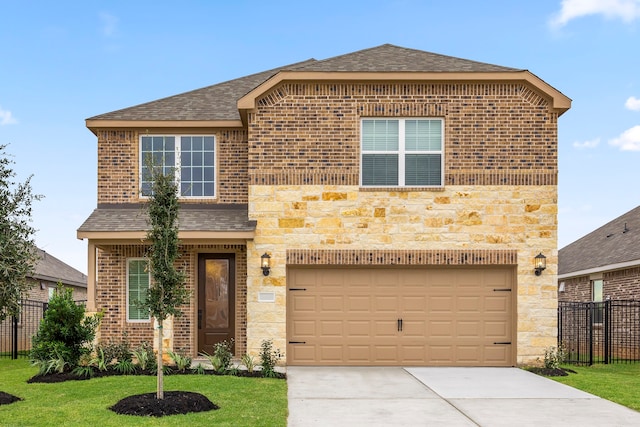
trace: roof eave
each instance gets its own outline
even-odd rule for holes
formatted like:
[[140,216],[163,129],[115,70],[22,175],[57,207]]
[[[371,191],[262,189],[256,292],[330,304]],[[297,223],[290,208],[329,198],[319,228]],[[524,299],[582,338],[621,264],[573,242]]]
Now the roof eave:
[[[184,244],[191,244],[195,241],[228,240],[252,240],[255,235],[255,230],[225,231],[201,231],[183,230],[178,232],[178,239]],[[77,238],[80,240],[88,239],[93,241],[116,242],[143,243],[147,241],[147,231],[89,231],[77,230]]]
[[86,119],[86,127],[96,135],[97,129],[130,128],[142,128],[146,129],[163,128],[235,128],[242,127],[242,120],[119,120],[97,119]]
[[632,267],[640,266],[640,259],[635,260],[627,261],[624,262],[605,265],[571,272],[560,274],[558,274],[558,279],[565,279],[573,277],[582,276],[593,274],[600,273],[607,271],[618,270],[627,268]]
[[552,102],[552,107],[560,116],[571,107],[571,99],[532,73],[526,70],[517,70],[513,71],[487,72],[315,72],[293,71],[281,71],[255,88],[237,101],[243,122],[246,122],[246,111],[256,109],[256,99],[281,82],[294,80],[309,81],[425,81],[523,81],[528,83],[550,98]]

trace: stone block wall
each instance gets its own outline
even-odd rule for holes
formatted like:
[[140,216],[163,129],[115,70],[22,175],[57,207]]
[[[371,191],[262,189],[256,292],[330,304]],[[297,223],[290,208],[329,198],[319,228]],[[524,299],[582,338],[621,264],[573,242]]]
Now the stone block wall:
[[[334,251],[390,252],[402,262],[407,262],[403,250],[415,255],[425,254],[421,265],[443,265],[449,257],[456,257],[460,265],[483,263],[485,258],[491,259],[490,264],[513,264],[517,270],[517,341],[518,363],[530,363],[543,354],[546,347],[555,345],[557,333],[556,296],[557,251],[556,186],[448,186],[440,191],[362,191],[356,186],[291,185],[287,186],[250,186],[250,217],[258,221],[255,240],[248,245],[247,252],[250,262],[258,259],[264,251],[271,255],[271,275],[264,277],[257,267],[249,266],[247,283],[248,347],[250,352],[257,353],[261,340],[271,338],[279,349],[286,349],[286,288],[287,256],[305,251]],[[540,277],[533,274],[533,259],[540,251],[547,256],[547,268]],[[273,292],[276,297],[274,303],[258,302],[258,292]]]

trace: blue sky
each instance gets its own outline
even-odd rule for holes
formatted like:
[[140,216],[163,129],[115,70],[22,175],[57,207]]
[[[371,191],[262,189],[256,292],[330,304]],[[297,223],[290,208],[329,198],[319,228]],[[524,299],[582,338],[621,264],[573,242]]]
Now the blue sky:
[[12,2],[0,0],[0,144],[8,144],[20,182],[33,174],[32,187],[46,197],[34,206],[33,219],[37,246],[86,273],[86,242],[76,240],[76,230],[96,206],[96,139],[83,122],[89,117],[311,58],[322,59],[386,43],[516,68],[528,69],[572,99],[573,107],[559,119],[559,248],[566,245],[640,204],[640,0],[557,0],[517,1],[510,0],[282,1],[84,1],[34,1]]

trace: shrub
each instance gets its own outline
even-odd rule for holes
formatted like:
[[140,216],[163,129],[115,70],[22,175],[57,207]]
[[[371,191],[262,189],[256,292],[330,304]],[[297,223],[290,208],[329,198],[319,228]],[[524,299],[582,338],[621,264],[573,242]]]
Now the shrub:
[[253,373],[255,366],[255,360],[253,356],[249,354],[246,354],[242,356],[242,362],[246,368],[249,373]]
[[101,343],[97,346],[104,354],[104,358],[107,364],[108,365],[126,360],[131,361],[132,359],[130,344],[128,340],[128,334],[126,331],[122,333],[122,337],[119,342],[115,340],[111,339],[106,343]]
[[210,355],[205,352],[200,354],[210,360],[214,370],[219,373],[224,373],[229,369],[231,365],[231,361],[233,356],[232,351],[234,343],[233,338],[229,341],[225,340],[221,342],[214,344],[214,351],[212,355]]
[[550,369],[558,369],[563,362],[564,362],[566,357],[565,352],[561,344],[557,347],[550,347],[545,349],[544,360],[544,367]]
[[58,285],[41,322],[37,333],[32,340],[32,349],[30,353],[30,359],[34,365],[42,366],[42,363],[57,360],[55,370],[60,371],[61,365],[63,370],[68,366],[71,370],[77,366],[81,356],[91,351],[91,343],[94,339],[101,315],[85,316],[85,306],[76,304],[73,300],[71,289]]
[[168,354],[176,366],[176,369],[180,372],[186,372],[191,366],[192,358],[184,354],[177,352],[168,351]]
[[154,352],[150,344],[146,342],[142,342],[138,348],[132,350],[132,354],[136,361],[137,366],[143,371],[155,371],[157,363]]
[[274,369],[279,360],[281,359],[282,355],[279,349],[273,349],[273,344],[272,340],[263,340],[261,346],[260,357],[262,370],[261,370],[263,377],[274,377],[277,375]]

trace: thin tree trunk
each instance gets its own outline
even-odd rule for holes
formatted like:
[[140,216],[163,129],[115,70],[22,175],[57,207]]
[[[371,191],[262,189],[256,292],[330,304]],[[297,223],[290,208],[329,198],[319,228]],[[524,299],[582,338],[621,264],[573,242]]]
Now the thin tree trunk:
[[163,384],[163,326],[161,321],[159,321],[158,331],[158,335],[157,370],[157,399],[164,399]]

